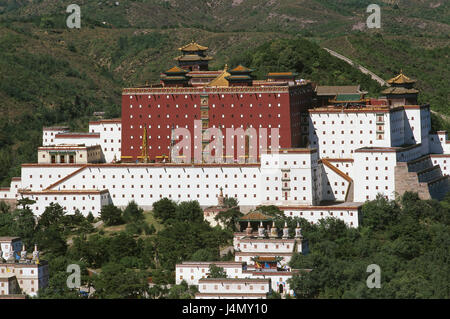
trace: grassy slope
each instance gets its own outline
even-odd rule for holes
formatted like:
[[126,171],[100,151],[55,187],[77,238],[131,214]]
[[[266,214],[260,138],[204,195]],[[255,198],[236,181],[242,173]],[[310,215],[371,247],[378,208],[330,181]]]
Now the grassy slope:
[[356,34],[324,41],[321,45],[334,50],[350,58],[374,72],[383,78],[388,79],[401,70],[407,75],[417,80],[416,87],[421,91],[419,103],[431,103],[433,110],[441,112],[445,114],[450,114],[450,91],[448,88],[448,74],[450,71],[450,65],[448,62],[450,51],[449,41],[435,39],[428,43],[429,39],[424,39],[421,43],[417,44],[418,40],[412,37],[384,36],[370,36],[359,34]]

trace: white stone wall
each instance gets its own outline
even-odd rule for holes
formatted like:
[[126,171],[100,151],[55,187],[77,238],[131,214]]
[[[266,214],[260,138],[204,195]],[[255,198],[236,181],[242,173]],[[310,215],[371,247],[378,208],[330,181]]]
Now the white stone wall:
[[[293,295],[294,291],[290,288],[288,281],[294,274],[291,272],[250,272],[251,276],[250,278],[270,279],[271,289],[271,290],[276,292],[280,292],[280,285],[284,286],[283,287],[283,293],[286,293],[290,295]],[[248,272],[244,272],[244,276],[248,274]]]
[[98,145],[100,144],[100,140],[98,135],[96,134],[91,134],[83,133],[75,134],[71,133],[67,134],[62,133],[56,135],[54,141],[55,141],[54,145],[56,146],[61,145],[80,145],[91,146]]
[[29,198],[37,202],[29,207],[36,216],[40,216],[51,203],[58,203],[69,214],[73,214],[78,209],[86,217],[90,212],[95,216],[99,216],[102,206],[106,205],[111,202],[109,200],[109,195],[107,192],[89,191],[61,191],[50,192],[41,192],[23,193],[23,198]]
[[[85,147],[83,146],[75,146],[71,147],[67,146],[58,146],[49,148],[47,147],[40,147],[38,150],[38,164],[52,164],[52,156],[55,156],[55,163],[65,164],[68,163],[70,164],[70,156],[73,156],[73,164],[77,164],[96,163],[102,162],[102,153],[101,149],[99,145]],[[60,151],[62,153],[54,153]],[[64,156],[63,159],[60,157]]]
[[336,218],[344,221],[348,226],[353,227],[358,227],[359,223],[358,214],[358,207],[351,208],[341,207],[338,206],[334,207],[326,206],[321,207],[316,207],[312,208],[304,207],[299,207],[281,208],[286,216],[294,218],[294,217],[305,218],[312,224],[318,223],[321,219],[332,218]]
[[226,273],[228,278],[242,278],[242,263],[224,262],[216,262],[184,262],[181,264],[177,264],[175,270],[175,280],[176,284],[180,284],[184,280],[190,285],[198,285],[198,281],[203,278],[206,278],[209,273],[209,265],[214,264],[219,267],[222,267]]
[[236,294],[267,293],[270,291],[270,287],[269,280],[256,280],[248,279],[236,280],[219,279],[215,280],[199,280],[199,293],[223,293]]
[[66,132],[70,131],[66,128],[60,127],[62,128],[43,128],[43,141],[42,145],[45,146],[56,145],[57,141],[56,143],[55,137],[57,134]]
[[89,122],[89,132],[94,133],[100,133],[99,143],[101,146],[104,156],[105,161],[108,163],[113,162],[114,156],[118,162],[121,158],[121,141],[122,139],[121,124],[120,120],[102,120],[102,121]]
[[107,164],[89,166],[75,174],[70,178],[55,186],[54,189],[92,189],[109,190],[114,206],[125,206],[132,200],[136,201],[140,206],[149,207],[155,202],[165,197],[175,200],[183,201],[196,200],[203,206],[217,205],[217,197],[220,193],[220,189],[222,186],[224,195],[237,198],[241,205],[253,205],[260,202],[259,194],[260,180],[259,170],[257,166],[220,166],[216,165],[196,167],[188,165],[169,165],[147,164],[137,165],[133,164],[127,165],[120,165]]
[[444,154],[442,155],[431,155],[432,164],[435,165],[439,165],[443,175],[449,175],[450,177],[450,154]]
[[401,146],[405,144],[405,123],[404,125],[406,115],[403,109],[399,109],[401,110],[395,111],[390,113],[390,128],[391,144],[388,146]]
[[321,198],[321,181],[320,168],[318,164],[318,156],[317,152],[292,152],[288,151],[284,154],[282,150],[279,154],[261,154],[261,161],[262,188],[261,201],[264,205],[278,205],[301,204],[308,205],[317,204]]
[[[22,249],[22,241],[20,240],[16,241],[15,240],[12,244],[13,248],[13,251],[19,254],[20,256],[20,252]],[[6,242],[7,241],[2,241],[0,244],[2,253],[8,252],[10,251],[11,243],[10,241]]]
[[30,265],[16,264],[0,264],[0,276],[6,274],[14,274],[20,287],[24,293],[30,296],[36,296],[39,289],[45,288],[48,284],[49,273],[47,264],[43,265],[29,264]]
[[355,168],[354,185],[354,202],[364,202],[367,200],[374,200],[379,192],[381,193],[389,199],[395,199],[395,170],[397,153],[390,151],[379,151],[373,151],[355,152],[355,159],[354,164]]
[[234,242],[234,247],[235,251],[247,252],[262,253],[293,253],[295,241],[295,239],[269,239],[271,238],[263,239],[258,239],[244,238]]
[[[63,165],[45,165],[29,164],[27,165],[22,165],[22,171],[21,173],[22,179],[18,188],[28,189],[34,191],[39,191],[44,189],[48,187],[54,183],[58,181],[83,167],[83,165],[73,165],[69,164]],[[55,186],[55,190],[62,189]]]
[[318,113],[310,112],[309,134],[312,148],[318,148],[320,157],[333,158],[353,158],[355,149],[367,146],[389,146],[390,142],[390,138],[387,132],[389,125],[388,114],[384,114],[385,120],[385,134],[383,140],[378,140],[376,135],[377,127],[377,121],[376,112],[372,113],[367,112],[353,113],[349,112],[341,113]]
[[430,151],[431,153],[440,154],[450,154],[450,140],[447,139],[447,132],[445,131],[440,131],[435,134],[430,135],[429,139]]
[[415,146],[411,147],[407,147],[404,149],[398,150],[396,153],[396,158],[397,162],[406,162],[414,160],[419,158],[428,153],[428,146],[426,146],[422,144],[416,144]]
[[[324,190],[323,188],[324,199],[336,201],[345,201],[347,193],[349,189],[350,182],[326,165],[323,165],[324,172],[322,186],[323,184]],[[340,170],[337,166],[343,165],[339,163],[329,163],[339,170]],[[348,171],[349,175],[351,173]]]

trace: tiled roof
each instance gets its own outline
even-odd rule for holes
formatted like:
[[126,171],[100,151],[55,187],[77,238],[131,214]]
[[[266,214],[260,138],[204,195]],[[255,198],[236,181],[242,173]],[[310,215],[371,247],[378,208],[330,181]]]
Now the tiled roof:
[[407,84],[414,83],[417,81],[410,79],[410,78],[406,76],[401,72],[400,74],[393,78],[392,78],[386,82],[390,84]]
[[249,73],[253,72],[253,70],[241,65],[238,66],[228,72],[232,73]]
[[185,73],[189,72],[177,66],[175,66],[166,71],[164,73]]
[[269,78],[290,78],[298,76],[298,73],[294,72],[271,72],[267,74],[268,79]]
[[356,94],[361,93],[359,89],[361,89],[359,85],[355,86],[317,86],[316,89],[316,94],[319,95],[328,95],[347,94]]
[[204,51],[208,49],[208,47],[202,46],[195,42],[192,42],[178,49],[181,51]]
[[273,220],[273,217],[266,215],[259,211],[253,211],[248,213],[239,219],[239,221],[269,221]]
[[382,91],[383,94],[415,94],[419,92],[418,90],[414,89],[409,89],[401,87],[390,87]]

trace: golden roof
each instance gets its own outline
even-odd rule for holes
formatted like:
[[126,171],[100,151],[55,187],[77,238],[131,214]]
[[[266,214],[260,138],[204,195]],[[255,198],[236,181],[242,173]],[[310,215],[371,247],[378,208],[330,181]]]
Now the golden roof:
[[208,47],[202,46],[192,41],[192,42],[178,49],[181,51],[203,51],[208,50]]
[[228,87],[229,85],[229,81],[225,78],[231,75],[227,71],[228,68],[226,64],[225,67],[222,73],[209,83],[207,86],[222,87]]
[[411,79],[403,74],[401,70],[400,74],[393,78],[392,78],[386,82],[390,84],[402,84],[415,83],[416,81]]
[[380,92],[383,94],[415,94],[420,92],[416,89],[409,89],[401,87],[390,87]]
[[254,71],[250,69],[241,65],[238,66],[230,71],[231,72],[250,72]]
[[273,217],[266,215],[263,213],[259,211],[253,211],[248,213],[239,219],[239,221],[266,221],[273,220]]
[[170,69],[164,72],[165,73],[186,73],[189,72],[177,66],[175,66]]

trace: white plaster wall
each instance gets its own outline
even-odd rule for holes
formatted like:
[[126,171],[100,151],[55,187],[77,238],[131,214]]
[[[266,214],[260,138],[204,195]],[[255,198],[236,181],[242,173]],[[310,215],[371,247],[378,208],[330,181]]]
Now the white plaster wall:
[[321,219],[332,218],[336,218],[345,222],[348,226],[353,227],[358,227],[358,209],[341,209],[337,207],[333,209],[328,209],[324,207],[323,209],[318,208],[316,209],[309,209],[307,208],[303,209],[299,207],[298,209],[284,209],[284,214],[288,217],[295,217],[304,218],[312,224],[318,223]]
[[113,162],[115,156],[117,161],[120,161],[121,157],[121,123],[119,122],[112,123],[99,121],[101,122],[93,122],[89,123],[89,132],[93,132],[100,133],[99,143],[101,146],[104,156],[105,161],[108,163]]
[[364,202],[367,200],[374,200],[379,192],[390,199],[395,199],[395,173],[394,169],[396,165],[396,152],[384,152],[356,152],[355,155],[354,200],[356,202]]

